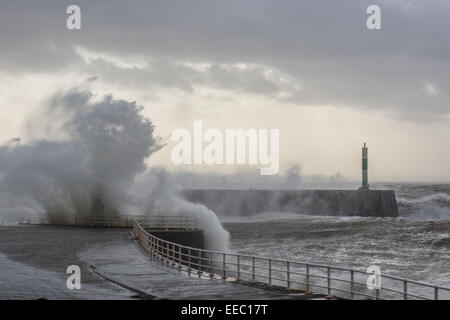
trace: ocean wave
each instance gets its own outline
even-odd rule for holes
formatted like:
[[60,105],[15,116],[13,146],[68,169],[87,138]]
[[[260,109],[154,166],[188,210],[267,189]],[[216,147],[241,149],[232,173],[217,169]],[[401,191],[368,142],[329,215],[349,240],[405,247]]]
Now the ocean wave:
[[400,216],[415,220],[450,220],[450,195],[446,193],[437,193],[411,199],[400,197],[397,198]]
[[298,213],[269,211],[249,216],[224,216],[220,217],[221,222],[226,223],[246,223],[265,222],[287,220],[298,220],[305,219],[309,221],[321,221],[319,220],[328,221],[352,221],[382,219],[382,218],[371,217],[351,216],[343,216],[311,215]]
[[420,197],[412,199],[409,199],[401,197],[398,198],[397,201],[403,203],[423,203],[433,201],[442,202],[446,202],[449,206],[450,204],[450,195],[446,193],[435,193],[437,194],[433,194]]

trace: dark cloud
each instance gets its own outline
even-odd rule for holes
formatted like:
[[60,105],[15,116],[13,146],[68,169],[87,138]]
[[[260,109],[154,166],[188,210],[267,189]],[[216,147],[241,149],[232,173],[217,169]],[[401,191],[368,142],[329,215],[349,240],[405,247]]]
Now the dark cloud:
[[[77,1],[82,10],[82,31],[70,31],[65,28],[65,9],[70,1],[2,1],[0,8],[0,69],[9,72],[51,72],[73,66],[100,76],[103,81],[138,83],[192,91],[196,85],[208,85],[231,90],[262,94],[298,105],[309,104],[334,104],[360,108],[386,110],[395,116],[410,121],[434,121],[449,114],[450,78],[450,35],[447,31],[450,26],[450,3],[446,1],[377,1],[382,10],[382,30],[370,31],[365,28],[366,9],[373,1],[330,0],[322,1],[138,1],[126,2],[116,1]],[[107,61],[97,60],[88,65],[76,52],[75,46],[127,60],[130,56],[141,56],[154,62],[151,69],[122,68]],[[286,75],[301,86],[301,90],[290,84],[285,84],[269,79],[260,65]],[[208,62],[211,66],[202,72],[190,67],[177,65],[175,61]],[[253,65],[245,70],[233,67],[239,62]],[[279,92],[289,92],[287,96],[279,96]]]

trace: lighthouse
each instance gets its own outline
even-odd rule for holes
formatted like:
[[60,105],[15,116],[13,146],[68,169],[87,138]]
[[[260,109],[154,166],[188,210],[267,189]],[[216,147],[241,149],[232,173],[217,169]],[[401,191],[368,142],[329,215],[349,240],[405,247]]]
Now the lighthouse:
[[362,149],[362,185],[361,189],[363,190],[367,190],[369,189],[368,178],[368,149],[365,142],[364,141],[364,145]]

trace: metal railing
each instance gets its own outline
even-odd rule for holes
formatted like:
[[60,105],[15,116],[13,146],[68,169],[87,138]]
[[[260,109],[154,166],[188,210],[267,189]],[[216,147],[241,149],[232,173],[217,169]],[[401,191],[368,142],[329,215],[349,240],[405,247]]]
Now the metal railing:
[[68,215],[52,217],[30,217],[18,219],[19,224],[42,224],[57,225],[80,226],[100,226],[123,227],[132,227],[134,219],[143,217],[145,216],[117,215],[99,215],[95,214],[91,215],[82,215],[75,214],[71,215]]
[[141,224],[144,228],[155,229],[179,229],[198,230],[198,218],[194,217],[186,217],[176,216],[172,217],[168,216],[153,216],[149,217],[141,215],[94,215],[89,216],[79,215],[68,216],[63,218],[55,218],[48,221],[40,219],[23,219],[20,223],[33,224],[69,225],[82,226],[109,227],[133,227],[133,221],[138,218]]
[[166,229],[175,230],[179,229],[186,230],[199,230],[199,221],[197,217],[184,217],[178,216],[174,217],[160,216],[154,216],[152,217],[139,218],[140,225],[145,229],[161,229],[165,230]]
[[135,218],[133,225],[133,232],[142,248],[153,257],[158,259],[162,262],[199,277],[219,278],[230,281],[248,281],[285,288],[289,290],[300,290],[307,293],[322,294],[347,299],[422,299],[429,300],[450,299],[450,288],[443,287],[389,275],[381,275],[381,289],[368,290],[366,282],[369,275],[366,271],[342,267],[269,258],[257,256],[220,252],[195,248],[160,239],[145,230],[145,222]]

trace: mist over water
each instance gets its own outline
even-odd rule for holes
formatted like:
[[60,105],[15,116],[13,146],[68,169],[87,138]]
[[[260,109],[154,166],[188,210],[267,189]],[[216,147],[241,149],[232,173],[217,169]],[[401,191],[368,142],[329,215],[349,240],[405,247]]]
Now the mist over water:
[[147,215],[182,216],[191,216],[199,217],[199,227],[202,229],[207,240],[207,248],[224,252],[228,251],[229,234],[222,226],[214,212],[203,205],[190,202],[182,195],[182,189],[168,172],[161,168],[154,168],[149,170],[144,174],[138,177],[134,186],[136,195],[140,196],[139,204],[144,206],[139,209]]
[[[205,233],[207,246],[212,249],[227,250],[228,234],[223,228],[213,212],[203,206],[190,203],[182,198],[178,192],[175,184],[171,183],[167,173],[163,169],[151,170],[146,166],[145,161],[153,153],[162,147],[158,138],[154,136],[154,125],[140,114],[142,107],[133,102],[118,99],[108,96],[99,99],[86,89],[75,88],[66,92],[59,92],[52,97],[45,109],[46,118],[31,127],[37,127],[50,135],[45,138],[32,141],[25,144],[16,138],[0,147],[0,215],[11,217],[22,214],[32,214],[38,217],[43,215],[47,221],[73,221],[73,214],[88,217],[100,210],[109,215],[155,214],[160,215],[197,216]],[[137,188],[137,176],[145,176],[140,181]]]

